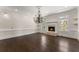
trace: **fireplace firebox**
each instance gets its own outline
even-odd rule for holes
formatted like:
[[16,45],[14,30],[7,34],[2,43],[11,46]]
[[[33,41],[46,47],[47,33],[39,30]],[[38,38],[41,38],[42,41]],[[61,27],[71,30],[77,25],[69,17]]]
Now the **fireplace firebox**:
[[48,29],[48,31],[54,31],[55,33],[55,27],[51,26],[49,26]]

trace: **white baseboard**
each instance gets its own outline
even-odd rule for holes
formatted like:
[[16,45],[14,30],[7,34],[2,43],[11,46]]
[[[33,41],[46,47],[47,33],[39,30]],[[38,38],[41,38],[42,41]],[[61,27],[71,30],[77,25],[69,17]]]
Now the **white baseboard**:
[[10,30],[12,29],[8,29],[6,30],[0,30],[0,40],[11,38],[20,36],[27,35],[38,32],[35,30],[37,29],[14,29]]
[[[79,32],[72,32],[68,31],[70,32],[58,32],[57,35],[58,36],[69,37],[67,38],[79,39]],[[42,33],[47,33],[45,32],[39,32]],[[52,33],[51,35],[53,35]]]
[[78,39],[79,32],[72,32],[68,31],[70,32],[62,32],[58,33],[58,36],[62,36],[70,38]]
[[79,31],[78,33],[78,36],[77,37],[79,41]]

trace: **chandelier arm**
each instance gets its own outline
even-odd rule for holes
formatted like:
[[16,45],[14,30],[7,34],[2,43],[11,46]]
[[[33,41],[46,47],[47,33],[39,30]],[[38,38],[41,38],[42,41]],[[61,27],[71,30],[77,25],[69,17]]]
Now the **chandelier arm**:
[[41,16],[40,7],[38,7],[38,12],[36,17],[34,17],[34,22],[37,23],[42,23],[44,20],[43,16],[42,18]]

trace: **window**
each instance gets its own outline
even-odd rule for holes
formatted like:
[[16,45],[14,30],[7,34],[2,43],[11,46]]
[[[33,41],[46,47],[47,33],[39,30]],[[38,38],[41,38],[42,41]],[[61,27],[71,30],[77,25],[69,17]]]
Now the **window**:
[[61,31],[67,31],[68,25],[67,20],[61,20],[60,23]]

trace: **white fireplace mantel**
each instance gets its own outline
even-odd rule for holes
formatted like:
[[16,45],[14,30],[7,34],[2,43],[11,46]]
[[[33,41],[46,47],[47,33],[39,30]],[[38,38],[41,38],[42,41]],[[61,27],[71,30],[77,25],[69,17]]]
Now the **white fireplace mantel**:
[[44,33],[48,33],[49,32],[48,29],[49,26],[54,26],[55,28],[55,32],[52,33],[57,33],[58,29],[57,30],[57,25],[58,23],[57,22],[53,22],[47,21],[48,22],[41,23],[39,27],[40,31],[40,32]]

